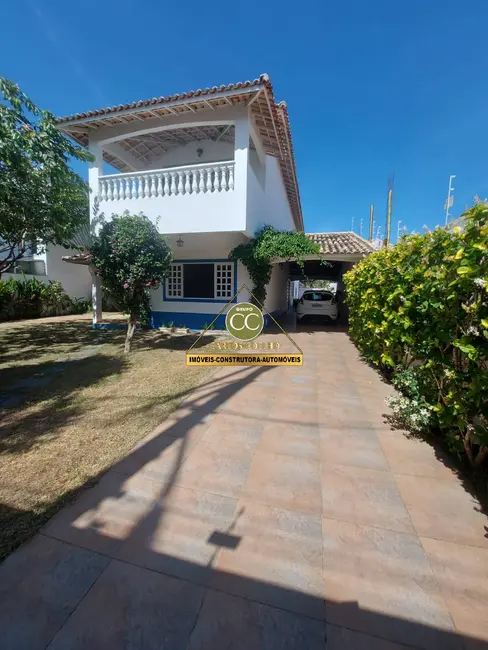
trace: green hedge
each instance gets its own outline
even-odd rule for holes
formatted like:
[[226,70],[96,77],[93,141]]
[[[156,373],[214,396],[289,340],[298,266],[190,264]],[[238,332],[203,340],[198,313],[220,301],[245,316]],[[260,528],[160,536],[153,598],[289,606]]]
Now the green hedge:
[[406,236],[395,246],[377,251],[356,265],[344,278],[350,314],[350,333],[363,357],[388,373],[402,396],[390,400],[390,405],[404,424],[415,430],[434,429],[441,432],[452,451],[466,455],[473,465],[480,466],[488,455],[488,206],[478,204],[463,215],[460,226],[450,229],[437,228],[427,234]]
[[61,315],[85,313],[89,308],[89,302],[84,300],[70,298],[64,291],[60,282],[50,282],[46,285],[33,277],[32,279],[20,279],[0,280],[0,321],[4,321]]

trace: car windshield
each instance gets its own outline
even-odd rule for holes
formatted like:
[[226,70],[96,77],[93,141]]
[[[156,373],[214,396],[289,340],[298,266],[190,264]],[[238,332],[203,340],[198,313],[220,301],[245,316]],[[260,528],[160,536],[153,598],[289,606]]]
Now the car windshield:
[[328,292],[307,292],[303,294],[303,299],[307,301],[328,301],[332,300],[332,294]]

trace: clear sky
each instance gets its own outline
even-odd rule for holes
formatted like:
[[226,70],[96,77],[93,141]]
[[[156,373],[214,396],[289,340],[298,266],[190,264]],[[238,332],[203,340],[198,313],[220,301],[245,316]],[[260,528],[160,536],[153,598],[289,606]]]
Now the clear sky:
[[399,218],[411,230],[442,223],[449,176],[456,173],[454,215],[459,214],[476,194],[488,197],[488,50],[485,43],[488,0],[334,0],[292,1],[250,0],[246,2],[188,0],[177,2],[150,0],[86,0],[77,3],[58,0],[4,0],[0,25],[1,60],[0,73],[16,81],[38,105],[60,115],[215,85],[255,78],[264,71],[270,75],[277,101],[285,100],[289,108],[306,231],[350,230],[353,215],[357,227],[362,216],[366,233],[370,203],[375,203],[378,222],[384,223],[388,176],[395,173],[394,226]]

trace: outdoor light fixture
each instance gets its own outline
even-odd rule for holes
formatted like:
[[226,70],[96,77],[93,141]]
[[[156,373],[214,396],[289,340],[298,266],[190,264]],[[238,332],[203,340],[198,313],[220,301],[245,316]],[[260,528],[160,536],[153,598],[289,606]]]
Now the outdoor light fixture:
[[176,242],[178,247],[183,247],[184,243],[184,241],[181,236],[176,240]]
[[202,158],[201,157],[203,153],[203,149],[202,148],[198,148],[197,151],[198,158]]

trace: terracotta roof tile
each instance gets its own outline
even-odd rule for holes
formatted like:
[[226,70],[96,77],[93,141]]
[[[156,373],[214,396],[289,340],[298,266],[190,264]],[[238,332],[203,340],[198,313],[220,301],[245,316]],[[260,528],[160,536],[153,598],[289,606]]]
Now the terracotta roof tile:
[[370,242],[353,232],[325,232],[321,233],[306,233],[306,236],[316,243],[320,245],[321,253],[325,254],[368,254],[374,251],[374,249]]
[[193,97],[201,97],[211,95],[216,93],[263,85],[270,82],[267,74],[263,74],[252,81],[248,80],[244,82],[232,83],[218,87],[214,86],[211,88],[200,89],[179,94],[151,98],[143,100],[138,100],[130,103],[94,110],[84,112],[56,118],[56,123],[75,121],[100,115],[106,115],[122,111],[151,105],[152,106],[163,104],[175,101],[189,99]]

